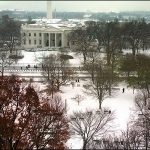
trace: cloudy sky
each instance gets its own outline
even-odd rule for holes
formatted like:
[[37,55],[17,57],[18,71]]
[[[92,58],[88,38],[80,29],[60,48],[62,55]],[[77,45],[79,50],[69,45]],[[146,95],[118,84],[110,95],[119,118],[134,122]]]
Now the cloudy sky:
[[[92,1],[94,0],[88,1],[71,1],[67,0],[69,1],[52,1],[53,9],[54,11],[55,7],[57,11],[84,11],[84,12],[88,11],[97,12],[108,12],[112,11],[116,12],[125,11],[150,11],[150,1]],[[17,9],[35,11],[46,11],[46,1],[0,1],[0,10],[7,9]]]

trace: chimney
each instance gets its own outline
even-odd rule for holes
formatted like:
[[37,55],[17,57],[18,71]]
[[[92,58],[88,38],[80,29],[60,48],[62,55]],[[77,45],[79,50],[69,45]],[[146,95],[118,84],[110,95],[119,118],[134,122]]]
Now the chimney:
[[47,19],[52,19],[52,1],[47,1]]

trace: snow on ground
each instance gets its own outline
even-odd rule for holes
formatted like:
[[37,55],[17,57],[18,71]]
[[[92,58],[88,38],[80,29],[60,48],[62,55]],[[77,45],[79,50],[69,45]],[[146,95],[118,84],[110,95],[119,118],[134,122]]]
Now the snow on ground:
[[[56,51],[44,51],[34,52],[30,52],[22,51],[22,53],[24,56],[24,58],[19,60],[17,63],[17,65],[22,64],[34,64],[38,63],[37,64],[41,62],[43,60],[39,58],[42,58],[40,57],[46,56],[52,54],[60,54],[60,52]],[[72,52],[68,52],[67,54],[72,56],[76,58],[75,59],[71,59],[69,60],[70,64],[75,65],[81,65],[82,60],[82,56],[78,55],[75,54],[77,53]]]
[[[131,112],[134,107],[134,99],[136,92],[136,90],[133,95],[133,91],[131,88],[127,88],[126,84],[125,83],[121,83],[117,86],[118,90],[114,97],[110,97],[105,99],[102,104],[102,107],[109,107],[111,111],[115,110],[115,115],[116,117],[115,122],[116,126],[115,131],[116,129],[116,133],[122,130],[125,130],[127,126],[127,122],[129,121],[129,117]],[[88,81],[87,79],[83,80],[80,80],[80,83],[73,81],[73,84],[69,84],[61,87],[61,94],[63,101],[67,101],[67,110],[68,116],[74,112],[75,111],[83,111],[87,110],[98,109],[98,102],[95,97],[94,99],[92,96],[86,95],[83,91],[83,85],[86,85]],[[50,51],[46,52],[44,51],[42,52],[23,52],[24,58],[18,61],[18,64],[23,64],[23,63],[27,64],[32,64],[37,63],[38,58],[48,54],[55,54],[59,53],[55,51]],[[74,135],[68,140],[67,144],[70,149],[78,149],[82,147],[82,141],[78,136]],[[82,60],[82,56],[77,55],[74,53],[70,52],[67,54],[73,55],[74,59],[69,60],[72,65],[81,65]],[[83,100],[83,102],[82,100],[78,106],[78,104],[74,99],[77,95],[81,95]],[[122,92],[122,88],[125,88],[125,92],[123,94]],[[41,86],[40,89],[43,88],[41,82],[39,85]],[[126,50],[125,53],[130,52],[132,51],[130,50],[131,51]],[[147,55],[148,54],[150,52],[146,51]],[[40,72],[35,74],[40,75]]]
[[[116,117],[116,126],[118,123],[118,129],[116,130],[125,130],[127,126],[127,122],[129,121],[130,114],[134,108],[134,100],[136,93],[136,92],[135,90],[133,95],[133,89],[129,88],[127,88],[125,83],[121,83],[118,85],[120,89],[116,95],[117,96],[113,96],[115,97],[105,99],[102,105],[104,107],[109,107],[110,109],[115,111]],[[122,94],[122,89],[125,88],[125,92],[123,93]]]
[[[115,111],[117,123],[118,125],[118,129],[123,130],[126,128],[126,123],[128,120],[131,111],[131,107],[132,109],[134,105],[134,97],[136,92],[135,91],[133,95],[133,91],[131,88],[127,88],[125,83],[120,83],[118,86],[118,90],[115,95],[114,97],[110,97],[105,99],[102,104],[102,107],[107,107],[111,109],[113,111]],[[84,90],[83,85],[86,85],[88,79],[83,81],[81,79],[79,83],[74,81],[75,87],[74,87],[70,84],[71,85],[64,86],[61,88],[62,92],[61,94],[64,101],[66,100],[67,102],[67,110],[68,114],[72,114],[75,111],[85,111],[86,109],[90,110],[94,109],[98,109],[98,100],[92,96],[90,95],[85,94]],[[74,98],[78,95],[81,95],[82,99],[82,100],[78,106],[77,100],[76,102]],[[125,92],[123,94],[122,92],[122,88],[125,88]]]
[[[127,87],[125,83],[120,83],[118,86],[118,90],[115,95],[114,97],[107,98],[103,101],[102,106],[103,108],[106,107],[110,109],[111,111],[115,111],[115,119],[114,121],[115,125],[115,129],[112,130],[114,130],[116,135],[119,135],[123,129],[124,130],[125,130],[127,126],[127,122],[129,121],[130,113],[131,113],[133,108],[134,108],[134,99],[136,92],[135,90],[133,95],[133,89]],[[69,85],[61,87],[62,93],[61,93],[63,101],[67,100],[67,110],[68,116],[74,112],[77,111],[82,111],[89,110],[98,109],[98,101],[93,97],[85,94],[83,90],[84,89],[83,86],[84,85],[87,83],[87,80],[82,81],[81,79],[80,82],[81,83],[75,82],[75,86],[74,88],[71,84]],[[78,149],[82,147],[82,141],[77,135],[73,135],[67,143],[67,144],[71,150],[71,148],[75,149]],[[74,99],[77,95],[81,95],[83,98],[83,102],[82,100],[78,106],[78,104]],[[123,94],[122,92],[122,88],[125,88],[125,92]]]
[[[19,60],[17,63],[17,65],[28,64],[37,64],[41,62],[41,59],[38,58],[41,58],[43,56],[45,56],[51,54],[56,54],[56,56],[59,52],[59,54],[62,52],[54,51],[44,51],[32,52],[22,51],[22,53],[24,56],[24,58]],[[74,57],[74,59],[71,59],[69,60],[70,64],[74,65],[75,66],[80,66],[82,61],[83,61],[83,56],[75,53],[76,52],[67,52],[66,54],[70,55]],[[139,51],[139,53],[143,54],[142,53],[149,55],[150,55],[150,50],[141,51],[143,50]],[[127,50],[124,50],[124,54],[133,52],[129,49],[125,49]]]

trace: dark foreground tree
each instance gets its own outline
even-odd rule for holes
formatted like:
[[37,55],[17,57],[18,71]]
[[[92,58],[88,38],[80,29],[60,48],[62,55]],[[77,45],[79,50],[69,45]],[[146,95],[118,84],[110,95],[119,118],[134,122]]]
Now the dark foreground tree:
[[15,76],[0,78],[0,138],[1,136],[0,145],[1,149],[15,150],[18,149],[40,149],[44,148],[57,149],[65,149],[65,143],[68,138],[68,123],[66,118],[64,115],[64,108],[61,102],[61,98],[56,97],[53,99],[49,99],[48,97],[44,97],[40,98],[37,93],[31,85],[23,85],[21,81]]

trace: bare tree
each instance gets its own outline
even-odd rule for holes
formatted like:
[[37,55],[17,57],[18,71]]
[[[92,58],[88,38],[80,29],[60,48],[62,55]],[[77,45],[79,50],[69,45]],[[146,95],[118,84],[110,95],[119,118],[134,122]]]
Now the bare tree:
[[70,78],[70,76],[74,74],[74,73],[69,66],[68,59],[67,59],[63,57],[60,56],[63,56],[59,54],[57,55],[51,54],[48,56],[43,56],[42,63],[41,63],[43,71],[43,77],[44,75],[47,79],[49,84],[48,87],[47,92],[53,96],[54,93],[60,90],[60,86],[66,84],[67,82]]
[[142,89],[144,90],[139,91],[138,94],[135,99],[136,106],[137,110],[136,110],[138,114],[138,119],[136,123],[141,129],[142,131],[143,141],[143,145],[146,150],[148,150],[150,145],[150,141],[149,137],[150,127],[149,128],[150,122],[150,100],[149,95],[146,90]]
[[83,113],[84,112],[80,112],[74,113],[71,117],[71,129],[78,135],[80,135],[83,141],[83,149],[87,149],[88,147],[89,142],[94,139],[94,138],[103,136],[107,132],[111,129],[112,125],[112,122],[114,118],[114,114],[109,111],[99,110],[95,112],[87,111]]
[[119,149],[138,150],[142,148],[144,140],[143,134],[143,130],[142,129],[140,125],[139,127],[139,122],[135,119],[128,123],[127,128],[125,131],[122,131],[122,134],[117,136],[113,135],[114,136],[105,134],[103,138],[97,138],[92,141],[91,142],[90,149],[115,149],[115,150]]
[[76,96],[71,99],[75,99],[73,100],[76,101],[78,104],[79,105],[82,100],[83,102],[84,98],[82,95],[78,94]]
[[[132,50],[133,57],[134,56],[135,56],[141,46],[143,38],[144,38],[141,24],[142,22],[140,21],[135,20],[128,22],[124,23],[123,29],[124,31],[124,40],[129,46]],[[141,39],[142,37],[142,41]]]
[[87,87],[85,91],[87,93],[97,98],[99,102],[99,109],[101,109],[101,105],[104,99],[112,94],[112,85],[113,87],[111,69],[107,66],[101,61],[99,61],[94,64],[90,63],[92,64],[86,64],[90,66],[86,66],[93,79],[91,80],[94,80],[94,83],[90,83]]
[[121,37],[120,39],[121,34],[120,31],[120,27],[119,22],[115,21],[113,22],[99,22],[95,24],[96,25],[91,27],[91,28],[95,28],[95,31],[94,36],[95,36],[97,40],[98,38],[99,46],[97,47],[103,47],[106,53],[107,64],[110,65],[112,60],[114,56],[113,57],[114,53],[115,53],[119,52],[122,46]]
[[98,62],[98,60],[99,60],[101,56],[100,57],[99,53],[94,50],[88,53],[88,58],[86,62],[85,64],[84,62],[84,67],[89,73],[91,75],[92,81],[94,84],[95,72],[96,66]]
[[73,49],[77,52],[82,54],[84,59],[84,63],[85,63],[87,58],[87,54],[90,49],[90,47],[92,40],[89,36],[86,30],[86,28],[81,27],[79,28],[78,28],[72,31],[69,36],[70,42],[72,43],[71,46],[72,44],[72,49]]
[[143,134],[142,129],[136,121],[135,119],[134,123],[129,123],[127,127],[126,131],[123,131],[121,136],[123,148],[126,149],[130,149],[130,150],[134,149],[136,150],[141,149],[141,146],[143,142]]

